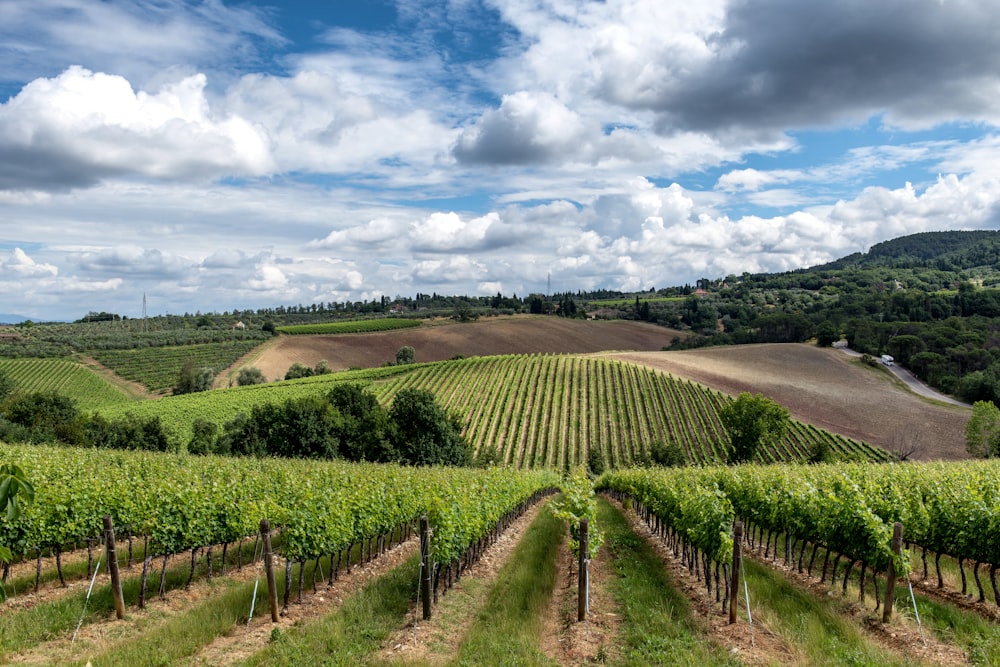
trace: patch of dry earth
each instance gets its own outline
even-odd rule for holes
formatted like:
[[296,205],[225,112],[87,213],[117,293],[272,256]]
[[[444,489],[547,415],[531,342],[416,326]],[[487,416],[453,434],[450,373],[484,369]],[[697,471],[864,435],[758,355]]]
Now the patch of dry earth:
[[914,458],[922,460],[957,460],[967,458],[964,443],[964,427],[969,415],[967,408],[942,404],[919,396],[905,389],[890,374],[863,365],[840,351],[808,344],[760,344],[665,352],[623,352],[608,355],[682,377],[734,396],[742,392],[761,393],[774,399],[787,408],[795,419],[890,450],[916,445]]

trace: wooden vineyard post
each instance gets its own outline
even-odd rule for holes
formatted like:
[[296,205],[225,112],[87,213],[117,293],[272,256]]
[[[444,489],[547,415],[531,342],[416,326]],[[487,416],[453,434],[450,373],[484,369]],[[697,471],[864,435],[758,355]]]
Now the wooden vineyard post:
[[587,518],[581,518],[579,524],[579,565],[578,569],[579,573],[578,590],[578,622],[586,621],[588,606],[589,584],[588,562],[589,560],[589,522]]
[[107,563],[110,571],[112,592],[116,616],[120,620],[124,618],[125,610],[121,583],[117,557],[112,517],[108,514],[102,518],[106,535]]
[[260,523],[260,533],[262,542],[264,561],[267,582],[269,606],[270,608],[272,623],[277,623],[279,619],[279,614],[276,585],[273,566],[273,556],[271,543],[269,523],[267,519],[262,519]]
[[895,568],[895,557],[900,555],[902,546],[903,528],[903,524],[899,522],[895,522],[893,530],[893,535],[891,543],[891,548],[894,558],[890,559],[888,569],[882,620],[883,623],[888,623],[891,617],[892,613],[894,597],[894,591],[897,575]]
[[422,605],[422,616],[423,620],[429,620],[431,617],[431,605],[432,601],[431,594],[432,568],[430,562],[430,550],[429,521],[427,515],[422,515],[419,520],[420,540],[420,556],[421,560],[419,589]]
[[739,589],[742,554],[743,523],[740,521],[735,521],[733,529],[733,547],[732,570],[731,585],[729,603],[729,623],[732,624],[736,622],[737,614],[737,605]]

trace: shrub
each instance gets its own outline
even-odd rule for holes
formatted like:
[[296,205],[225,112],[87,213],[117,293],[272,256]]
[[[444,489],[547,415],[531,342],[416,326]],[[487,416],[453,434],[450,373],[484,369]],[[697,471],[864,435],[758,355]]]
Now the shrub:
[[245,367],[240,369],[237,379],[237,386],[248,386],[266,383],[267,380],[260,369],[255,367]]

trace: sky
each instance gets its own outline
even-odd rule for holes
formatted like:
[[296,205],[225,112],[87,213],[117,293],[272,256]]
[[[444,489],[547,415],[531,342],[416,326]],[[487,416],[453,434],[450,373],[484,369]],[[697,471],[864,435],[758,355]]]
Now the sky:
[[149,316],[430,294],[480,296],[590,290],[649,290],[734,274],[785,271],[823,263],[916,232],[1000,228],[1000,17],[995,0],[602,0],[414,0],[246,2],[163,0],[0,0],[0,311],[41,320],[73,320],[95,310],[140,317],[145,296]]

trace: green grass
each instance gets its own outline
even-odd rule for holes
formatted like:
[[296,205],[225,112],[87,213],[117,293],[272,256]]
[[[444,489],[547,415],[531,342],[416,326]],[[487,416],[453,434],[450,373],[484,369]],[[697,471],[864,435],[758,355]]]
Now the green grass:
[[[924,633],[941,641],[963,648],[975,665],[1000,665],[1000,626],[976,612],[922,593],[922,587],[914,586],[914,596]],[[916,630],[916,620],[909,588],[904,579],[897,583],[894,598],[894,614],[906,618],[908,629]],[[842,594],[843,571],[846,566],[842,559],[835,584],[828,584],[834,600],[840,600],[843,605],[858,599],[860,569],[856,566],[852,571],[846,596]],[[949,557],[942,557],[941,564],[946,585],[955,590],[960,590],[960,577],[957,561]],[[916,581],[923,572],[919,547],[911,550],[911,577]],[[866,608],[874,615],[874,593],[869,573]],[[991,605],[992,593],[988,578],[988,568],[981,568],[980,579],[989,591],[987,605]],[[977,598],[978,592],[969,565],[966,569],[969,591]],[[928,557],[929,581],[935,586],[936,574],[932,555]],[[780,536],[778,542],[778,560],[783,561],[785,540]],[[885,577],[879,576],[879,595],[884,596]],[[820,548],[815,563],[822,563],[826,551]],[[821,566],[817,565],[813,575],[819,575]],[[807,552],[811,557],[811,547],[807,547]],[[877,615],[881,619],[881,609]]]
[[[767,566],[749,559],[744,559],[744,568],[749,594],[751,612],[755,620],[763,624],[797,650],[796,663],[806,665],[843,665],[847,666],[894,665],[902,666],[912,662],[880,647],[845,613],[847,604],[839,595],[821,597],[802,589],[782,574]],[[741,595],[740,604],[745,611],[745,601]],[[746,622],[745,613],[741,613],[741,622]]]
[[543,508],[525,533],[517,547],[499,574],[496,583],[460,645],[457,663],[461,665],[549,665],[555,664],[538,649],[544,625],[544,616],[555,586],[556,574],[556,558],[565,530],[563,522],[553,516],[551,512]]
[[[107,666],[174,665],[179,660],[190,656],[219,636],[228,632],[238,623],[246,623],[253,595],[254,583],[243,583],[225,578],[217,578],[210,584],[211,592],[208,600],[158,622],[153,618],[147,627],[140,627],[139,632],[131,635],[98,653],[90,654],[83,650],[78,651],[79,659],[77,664],[89,664]],[[268,614],[266,583],[262,581],[255,600],[256,616]]]
[[610,551],[616,575],[613,585],[613,594],[623,618],[621,656],[621,665],[733,665],[738,664],[728,657],[725,651],[706,637],[700,624],[692,615],[688,599],[679,592],[659,557],[647,542],[635,534],[622,514],[601,497],[598,502],[598,523],[605,532],[605,542],[602,548]]
[[422,325],[419,320],[397,318],[381,318],[377,319],[331,322],[312,324],[292,325],[277,327],[277,331],[291,335],[320,335],[377,332],[416,327]]
[[[77,589],[50,601],[40,602],[25,610],[10,614],[0,614],[0,662],[10,653],[23,651],[49,640],[72,633],[82,618],[83,625],[107,619],[114,611],[110,585],[105,583],[94,588],[90,600],[86,601],[87,586],[80,584]],[[141,560],[130,569],[125,568],[126,550],[123,543],[118,551],[121,568],[123,594],[127,613],[137,608],[141,582]],[[169,563],[166,579],[166,591],[182,588],[188,581],[190,570],[190,559],[183,557],[173,557]],[[147,600],[153,600],[158,593],[161,559],[155,557],[151,564],[147,587]],[[253,541],[246,541],[243,546],[243,559],[245,564],[252,557]],[[203,577],[205,573],[205,562],[202,555],[195,577]],[[236,560],[236,549],[230,549],[228,556],[232,568]],[[216,568],[220,567],[221,549],[216,554]],[[79,564],[66,569],[76,570]]]
[[[940,640],[960,647],[965,650],[974,665],[1000,665],[1000,626],[995,622],[986,619],[974,611],[963,609],[953,604],[939,601],[929,596],[922,595],[915,589],[916,604],[925,633],[931,633]],[[895,593],[895,613],[908,617],[915,624],[915,618],[909,590],[904,581],[897,587]]]
[[275,666],[288,665],[358,665],[369,661],[372,655],[401,624],[415,599],[419,568],[419,555],[415,555],[399,567],[371,582],[345,601],[336,612],[309,623],[278,633],[267,647],[242,664]]

